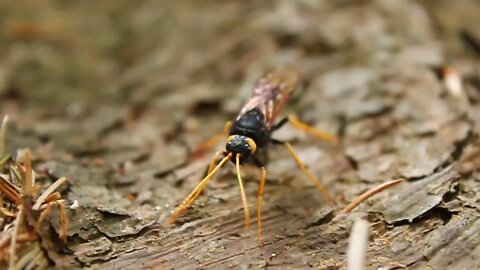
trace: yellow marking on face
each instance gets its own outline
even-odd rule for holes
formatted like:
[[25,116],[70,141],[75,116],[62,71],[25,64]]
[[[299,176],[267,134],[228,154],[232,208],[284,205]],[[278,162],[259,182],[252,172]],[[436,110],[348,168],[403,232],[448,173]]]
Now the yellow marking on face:
[[256,152],[257,148],[256,144],[253,139],[247,137],[247,142],[251,148],[251,154],[254,154]]
[[[251,149],[251,154],[254,154],[256,152],[257,148],[256,144],[254,140],[248,137],[246,137],[246,140]],[[229,142],[233,140],[235,136],[239,136],[240,135],[230,135],[227,140]]]
[[230,135],[227,140],[229,142],[233,140],[233,138],[237,135]]

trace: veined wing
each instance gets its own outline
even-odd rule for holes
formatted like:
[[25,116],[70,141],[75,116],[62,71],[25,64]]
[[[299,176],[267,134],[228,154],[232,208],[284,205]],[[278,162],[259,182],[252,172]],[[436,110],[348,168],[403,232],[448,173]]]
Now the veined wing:
[[297,86],[299,81],[299,75],[294,69],[284,69],[269,73],[258,82],[250,98],[242,109],[237,119],[239,119],[242,115],[251,110],[257,108],[261,110],[265,118],[266,124],[269,129],[272,127],[277,116],[281,111]]

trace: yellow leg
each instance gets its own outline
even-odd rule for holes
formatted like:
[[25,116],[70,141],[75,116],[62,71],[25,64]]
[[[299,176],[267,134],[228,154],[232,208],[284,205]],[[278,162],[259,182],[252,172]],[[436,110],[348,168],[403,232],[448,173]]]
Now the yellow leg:
[[287,117],[290,123],[295,127],[303,130],[315,136],[316,137],[329,142],[338,142],[338,137],[334,135],[328,133],[319,129],[317,129],[307,124],[300,121],[297,117],[293,115],[290,115]]
[[195,153],[202,153],[207,150],[218,144],[220,141],[222,139],[227,135],[232,125],[232,123],[231,121],[227,121],[224,126],[224,130],[220,133],[205,141],[199,144],[196,150],[195,149]]
[[244,207],[245,217],[245,225],[247,228],[250,224],[250,216],[249,209],[246,196],[245,193],[243,183],[241,178],[240,169],[240,154],[237,154],[236,157],[236,163],[237,175],[239,183],[240,190],[241,192],[242,202]]
[[261,168],[262,174],[261,179],[257,195],[257,212],[258,232],[258,240],[259,244],[262,244],[262,232],[261,213],[261,209],[263,196],[265,183],[266,179],[266,169],[267,168],[263,167]]
[[[203,189],[206,185],[206,181],[203,185],[204,186],[200,186],[203,180],[202,180],[200,184],[195,188],[189,196],[192,195],[190,198],[190,204],[199,196]],[[214,157],[213,157],[208,169],[207,176],[204,178],[208,178],[207,177],[220,163],[215,166],[216,162],[216,159],[220,152],[216,152],[218,153],[215,153]],[[197,190],[194,194],[195,189],[197,189]],[[232,156],[230,155],[229,155],[230,157]],[[188,198],[187,196],[187,198],[186,201]]]
[[222,151],[219,152],[216,152],[215,155],[210,164],[207,172],[207,175],[211,173],[211,172],[214,168],[217,160],[216,160],[218,156],[222,155],[223,154],[225,153]]
[[334,202],[333,198],[329,192],[323,186],[320,182],[305,166],[300,160],[298,156],[295,152],[290,144],[291,143],[285,142],[284,145],[288,150],[291,155],[295,161],[297,165],[304,173],[307,177],[317,188],[328,200]]
[[225,156],[215,168],[201,181],[187,197],[181,205],[175,209],[175,210],[172,214],[169,219],[169,223],[171,223],[175,222],[176,218],[182,214],[193,202],[200,194],[208,182],[217,172],[224,164],[227,160],[231,158],[232,154],[228,154],[230,155]]
[[[205,187],[208,181],[205,181],[202,185],[203,179],[202,182],[198,185],[199,187],[197,190],[190,199],[188,203],[191,204],[196,200],[201,193],[202,191]],[[226,161],[227,160],[231,158],[231,155],[227,155],[229,156],[224,157],[220,163],[205,177],[207,178],[211,173],[212,177],[213,177],[221,166],[223,166],[223,165]],[[209,180],[211,179],[210,177]],[[193,194],[193,191],[192,192]]]

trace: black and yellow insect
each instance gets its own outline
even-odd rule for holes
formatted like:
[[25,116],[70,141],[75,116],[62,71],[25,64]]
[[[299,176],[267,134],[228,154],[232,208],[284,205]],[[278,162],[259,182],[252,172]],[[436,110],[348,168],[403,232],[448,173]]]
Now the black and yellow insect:
[[[240,164],[251,163],[261,168],[262,175],[258,191],[257,206],[258,238],[261,242],[262,229],[261,224],[261,206],[266,176],[266,170],[265,166],[258,157],[259,150],[264,149],[269,144],[280,144],[286,147],[298,166],[314,184],[325,197],[332,201],[331,196],[311,172],[307,170],[294,151],[290,143],[276,140],[272,137],[272,132],[278,129],[288,122],[294,126],[310,133],[322,139],[333,142],[337,141],[337,137],[324,132],[299,121],[296,117],[290,115],[275,123],[276,118],[282,110],[299,83],[298,73],[292,69],[282,69],[268,74],[258,82],[250,98],[241,110],[234,123],[228,122],[225,127],[225,133],[229,133],[225,150],[217,153],[210,164],[207,175],[195,188],[178,208],[172,214],[169,221],[173,223],[194,201],[201,193],[208,182],[229,159],[236,165],[238,180],[245,212],[245,222],[247,226],[250,222],[249,209],[240,172]],[[217,143],[224,134],[220,134],[205,143],[202,147],[209,147]],[[217,156],[224,157],[215,167]]]

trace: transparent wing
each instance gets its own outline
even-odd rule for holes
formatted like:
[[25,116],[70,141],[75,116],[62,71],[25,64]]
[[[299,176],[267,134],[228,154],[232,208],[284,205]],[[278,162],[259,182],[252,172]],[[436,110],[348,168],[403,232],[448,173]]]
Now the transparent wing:
[[259,81],[253,92],[251,97],[242,109],[238,117],[239,118],[245,113],[253,109],[258,108],[261,110],[265,117],[266,124],[268,128],[271,128],[276,118],[283,108],[298,84],[299,80],[299,74],[293,69],[288,68],[272,72],[268,74]]

